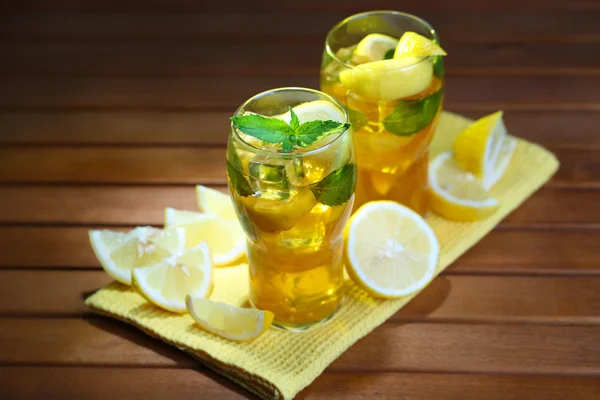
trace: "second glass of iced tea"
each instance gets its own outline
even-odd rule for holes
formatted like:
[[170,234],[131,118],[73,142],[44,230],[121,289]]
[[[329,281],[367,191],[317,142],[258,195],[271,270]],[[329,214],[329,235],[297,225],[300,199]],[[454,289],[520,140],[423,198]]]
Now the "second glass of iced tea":
[[240,221],[246,233],[250,279],[250,300],[255,307],[272,311],[275,315],[274,325],[289,330],[303,330],[331,317],[338,308],[343,297],[343,230],[352,209],[356,179],[356,169],[353,144],[347,115],[342,105],[331,97],[315,90],[300,88],[281,88],[258,94],[247,101],[236,111],[234,117],[255,115],[292,124],[291,110],[298,124],[315,127],[321,121],[334,121],[345,126],[342,131],[319,139],[304,147],[296,147],[286,150],[280,145],[266,142],[243,132],[233,123],[227,151],[227,171],[230,192]]
[[427,22],[409,14],[391,11],[375,11],[354,15],[337,24],[327,35],[321,71],[321,90],[333,96],[346,107],[353,128],[357,157],[358,175],[355,204],[356,208],[368,201],[384,199],[397,201],[406,205],[422,215],[428,210],[427,182],[428,150],[442,106],[443,96],[443,62],[441,56],[408,59],[400,63],[389,60],[371,60],[356,52],[357,45],[369,34],[377,33],[398,39],[406,32],[415,32],[438,43],[437,34]]

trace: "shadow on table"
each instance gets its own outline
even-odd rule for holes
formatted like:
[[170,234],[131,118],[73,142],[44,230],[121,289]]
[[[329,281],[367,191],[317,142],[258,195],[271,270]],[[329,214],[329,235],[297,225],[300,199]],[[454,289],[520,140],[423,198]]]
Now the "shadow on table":
[[[175,364],[175,368],[186,368],[195,370],[199,373],[211,379],[221,385],[229,391],[234,393],[243,398],[251,400],[258,400],[259,398],[227,379],[204,367],[202,364],[188,356],[184,353],[164,343],[145,334],[139,330],[122,322],[113,320],[108,318],[94,315],[91,315],[85,320],[95,327],[123,339],[136,345],[141,346],[167,359],[171,360]],[[140,365],[140,367],[151,366],[155,366],[150,363],[147,365]],[[164,365],[168,368],[172,368],[172,365]]]

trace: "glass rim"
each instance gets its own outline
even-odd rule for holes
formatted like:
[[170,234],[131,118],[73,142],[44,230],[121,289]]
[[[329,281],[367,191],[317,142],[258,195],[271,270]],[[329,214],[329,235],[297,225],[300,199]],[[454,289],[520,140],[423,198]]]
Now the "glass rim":
[[[334,61],[350,69],[356,69],[358,66],[350,64],[339,59],[330,47],[330,38],[333,33],[351,21],[359,18],[377,15],[393,15],[399,17],[405,17],[414,20],[426,28],[432,35],[434,41],[439,43],[437,32],[428,22],[421,18],[412,14],[393,10],[375,10],[358,13],[348,16],[333,26],[327,34],[325,42],[325,51]],[[402,67],[391,69],[389,71],[405,70],[415,66],[426,60],[433,59],[435,56],[422,57],[418,62]],[[370,71],[370,69],[364,68],[361,70]]]
[[[235,127],[231,121],[230,126],[236,140],[249,151],[261,155],[277,158],[289,159],[301,156],[308,156],[320,153],[336,143],[342,136],[350,134],[352,128],[350,127],[338,135],[335,139],[309,151],[304,151],[294,150],[291,152],[275,152],[262,149],[255,146],[249,143],[240,136],[239,131]],[[273,94],[284,91],[309,92],[323,97],[339,109],[343,114],[345,118],[345,123],[349,123],[349,117],[345,108],[341,103],[331,96],[325,93],[315,89],[300,87],[281,87],[264,91],[256,94],[248,99],[238,107],[233,116],[239,116],[242,109],[254,100]]]

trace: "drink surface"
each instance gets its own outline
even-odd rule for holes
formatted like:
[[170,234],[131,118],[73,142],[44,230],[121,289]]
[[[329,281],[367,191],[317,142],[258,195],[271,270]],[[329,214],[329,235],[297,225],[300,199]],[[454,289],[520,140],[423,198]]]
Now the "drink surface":
[[[296,148],[291,152],[283,152],[281,147],[234,130],[230,139],[227,153],[229,184],[236,211],[248,238],[248,257],[250,273],[250,300],[255,307],[272,311],[275,315],[275,324],[290,329],[302,329],[327,318],[337,310],[343,296],[342,232],[351,212],[356,176],[356,168],[350,132],[328,136],[305,148]],[[346,123],[346,117],[342,110],[323,99],[296,105],[294,109],[301,123],[313,120],[335,120]],[[272,117],[290,121],[289,112]]]
[[[375,60],[371,57],[383,57],[383,52],[372,51],[367,55],[360,53],[361,43],[337,49],[333,55],[325,50],[321,72],[321,89],[345,105],[353,127],[357,158],[358,174],[355,209],[368,201],[385,199],[397,201],[406,205],[423,215],[428,210],[427,180],[428,148],[433,136],[443,100],[443,69],[441,56],[434,57]],[[393,45],[398,39],[377,34],[371,36],[382,36]]]

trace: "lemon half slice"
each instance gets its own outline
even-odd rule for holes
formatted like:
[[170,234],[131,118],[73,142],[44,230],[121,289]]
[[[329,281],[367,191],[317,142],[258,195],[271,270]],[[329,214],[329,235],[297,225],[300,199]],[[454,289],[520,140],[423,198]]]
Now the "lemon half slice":
[[355,54],[366,57],[370,61],[374,61],[383,60],[387,52],[396,48],[398,44],[398,39],[382,34],[374,33],[366,36],[359,42],[355,50]]
[[153,264],[172,254],[184,250],[186,241],[184,230],[170,229],[163,230],[152,227],[138,227],[127,233],[107,230],[95,230],[89,231],[90,242],[95,253],[104,270],[117,281],[127,285],[131,285],[131,274],[132,268]]
[[239,261],[244,257],[246,248],[245,235],[238,221],[236,220],[224,219],[212,214],[178,210],[171,208],[165,208],[165,227],[179,227],[185,230],[186,244],[186,248],[191,248],[196,246],[202,242],[206,242],[211,251],[212,259],[215,266],[219,266],[230,265]]
[[429,283],[435,274],[440,250],[438,241],[433,231],[421,216],[403,205],[389,201],[376,201],[365,204],[352,216],[346,230],[345,256],[348,273],[357,284],[375,296],[389,298],[404,296],[421,289]]
[[198,297],[208,297],[212,290],[212,266],[209,249],[205,242],[197,246],[184,252],[170,256],[154,265],[134,269],[132,275],[132,286],[149,301],[158,306],[167,310],[180,313],[186,312],[185,298],[188,294]]
[[454,159],[452,152],[448,151],[440,154],[432,161],[429,167],[429,181],[431,194],[430,199],[430,207],[439,215],[450,220],[465,221],[473,221],[486,218],[498,209],[500,203],[495,199],[490,197],[482,182],[471,173],[463,170]]
[[206,213],[213,214],[219,217],[227,219],[236,219],[237,217],[229,194],[225,194],[211,188],[201,185],[196,185],[196,192],[198,205],[201,212]]
[[438,45],[433,41],[423,36],[411,31],[408,31],[403,34],[399,41],[394,54],[394,58],[411,57],[445,56],[448,54]]
[[255,309],[241,308],[195,296],[188,296],[186,299],[187,309],[194,320],[206,331],[227,339],[237,341],[241,341],[253,339],[259,336],[268,330],[274,318],[273,312]]

